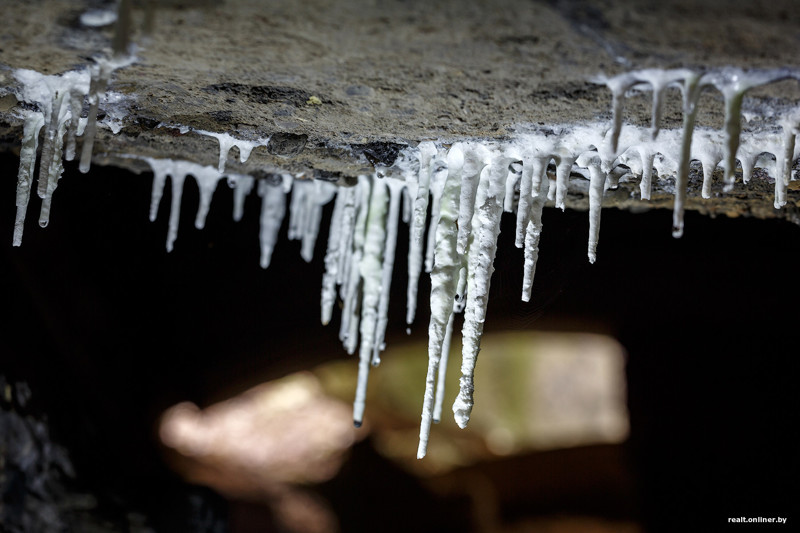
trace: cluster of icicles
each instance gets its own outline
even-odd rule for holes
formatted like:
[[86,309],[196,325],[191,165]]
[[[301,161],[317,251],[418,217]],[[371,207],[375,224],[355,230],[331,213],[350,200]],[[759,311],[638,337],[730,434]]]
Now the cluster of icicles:
[[[548,202],[563,210],[572,175],[589,179],[589,261],[595,262],[604,190],[626,177],[640,180],[641,199],[649,199],[654,169],[659,179],[675,178],[674,235],[681,236],[690,160],[700,160],[704,171],[702,197],[709,197],[713,171],[723,165],[725,191],[733,187],[737,158],[747,183],[755,166],[765,168],[775,179],[775,208],[784,206],[793,162],[798,156],[795,140],[800,120],[798,113],[785,117],[778,132],[749,133],[740,144],[742,97],[749,88],[787,78],[800,79],[793,70],[747,72],[730,69],[701,73],[681,69],[636,71],[604,80],[613,94],[613,123],[553,126],[503,142],[460,142],[450,145],[426,141],[402,152],[393,168],[361,177],[352,188],[275,172],[269,180],[224,172],[229,150],[236,145],[243,163],[253,149],[269,141],[243,141],[226,134],[196,131],[219,139],[220,153],[218,168],[182,161],[146,158],[154,173],[150,219],[155,220],[168,176],[172,187],[167,249],[171,250],[176,238],[185,176],[194,176],[201,194],[195,225],[202,229],[216,185],[224,176],[234,189],[234,219],[241,219],[245,197],[255,188],[261,197],[261,266],[267,268],[289,203],[289,239],[301,240],[301,257],[311,262],[325,204],[334,200],[322,280],[321,315],[323,324],[330,322],[337,297],[343,302],[340,337],[349,353],[359,352],[359,372],[353,412],[356,427],[363,421],[369,370],[381,362],[399,221],[410,224],[406,321],[411,325],[415,316],[418,284],[423,265],[431,280],[428,368],[423,406],[418,457],[425,456],[431,424],[441,419],[445,367],[456,313],[463,313],[460,391],[452,408],[458,425],[465,428],[473,405],[473,376],[486,314],[502,212],[516,212],[516,246],[524,249],[523,301],[530,300],[542,226],[542,210]],[[91,90],[86,71],[50,77],[17,70],[17,78],[24,86],[19,99],[37,104],[42,111],[27,111],[20,165],[14,245],[20,244],[40,128],[45,127],[38,192],[44,198],[40,223],[45,226],[55,184],[60,175],[63,137],[67,136],[66,160],[74,155],[75,134],[80,135],[83,97],[89,95],[91,125],[104,84],[100,78]],[[696,105],[702,87],[715,86],[724,96],[726,117],[723,131],[695,130]],[[644,87],[653,91],[653,118],[651,128],[622,127],[623,100],[627,90]],[[683,130],[658,132],[663,94],[670,85],[683,90]],[[88,168],[92,134],[86,129],[83,155],[81,169]]]

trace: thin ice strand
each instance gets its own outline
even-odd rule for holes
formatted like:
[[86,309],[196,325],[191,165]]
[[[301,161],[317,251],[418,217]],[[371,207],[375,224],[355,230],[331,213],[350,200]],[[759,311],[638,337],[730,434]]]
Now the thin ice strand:
[[366,399],[366,394],[372,354],[374,344],[382,277],[382,260],[383,250],[386,239],[386,216],[388,195],[385,180],[374,178],[370,200],[363,256],[359,264],[359,269],[363,282],[362,311],[361,309],[359,364],[356,391],[353,407],[354,427],[360,427],[363,421]]
[[464,155],[460,144],[456,144],[451,149],[448,155],[449,172],[445,184],[440,207],[439,221],[436,228],[436,250],[434,256],[434,266],[431,272],[431,293],[430,300],[431,314],[428,332],[428,363],[417,456],[419,460],[426,455],[432,420],[435,400],[435,388],[448,324],[451,320],[456,295],[459,271],[464,263],[457,250],[459,207],[463,180],[461,170],[464,164]]
[[386,223],[386,234],[381,277],[381,289],[378,307],[378,314],[372,360],[372,365],[377,367],[380,363],[380,352],[385,349],[385,336],[388,320],[388,309],[398,230],[401,198],[404,185],[402,182],[388,178],[387,183],[389,190],[389,211]]
[[44,116],[39,112],[29,114],[26,118],[24,124],[22,145],[20,153],[20,162],[16,194],[16,214],[13,239],[13,246],[21,246],[24,226],[31,188],[33,181],[39,133],[44,124]]
[[475,228],[469,248],[468,263],[467,294],[464,323],[462,330],[462,355],[460,389],[453,407],[456,423],[462,428],[466,427],[472,410],[474,386],[474,372],[486,315],[491,277],[494,270],[493,264],[497,249],[497,240],[500,230],[500,218],[502,213],[505,190],[504,181],[507,174],[507,166],[510,161],[507,157],[496,157],[486,179],[482,178],[476,198],[477,207],[473,221]]
[[286,209],[286,193],[280,185],[272,185],[266,180],[259,180],[257,192],[262,199],[259,236],[260,246],[260,266],[264,269],[269,268],[273,251],[278,238],[278,234],[284,218]]

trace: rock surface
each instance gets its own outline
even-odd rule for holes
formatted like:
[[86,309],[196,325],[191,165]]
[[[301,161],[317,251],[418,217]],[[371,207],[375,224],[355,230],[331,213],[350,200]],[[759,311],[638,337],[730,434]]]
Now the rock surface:
[[[124,96],[119,102],[101,105],[101,114],[124,114],[120,133],[101,127],[94,151],[94,165],[115,165],[140,172],[149,170],[145,162],[129,156],[183,159],[216,167],[218,140],[184,128],[230,134],[245,140],[271,139],[267,147],[257,147],[247,162],[240,165],[236,148],[229,157],[229,171],[256,175],[284,171],[332,180],[372,172],[374,164],[390,165],[398,147],[426,140],[449,142],[467,139],[506,140],[529,127],[609,120],[611,95],[605,87],[590,81],[600,74],[614,74],[637,68],[687,66],[700,69],[717,67],[770,68],[794,65],[800,18],[791,1],[741,2],[674,0],[642,3],[631,0],[585,2],[580,0],[476,2],[350,1],[264,2],[256,0],[192,2],[158,1],[152,36],[144,35],[144,2],[134,3],[135,42],[139,43],[137,63],[116,72],[109,89]],[[29,68],[51,75],[94,63],[92,57],[110,47],[113,25],[91,26],[83,15],[93,9],[113,9],[113,1],[14,0],[3,5],[4,28],[0,36],[0,143],[5,150],[17,150],[22,129],[12,68]],[[713,200],[700,199],[698,169],[694,170],[688,208],[712,214],[796,217],[797,205],[791,191],[785,211],[773,210],[769,180],[763,176],[725,196],[716,182]],[[778,129],[781,113],[800,99],[800,92],[792,80],[749,92],[744,108],[751,120],[743,129],[772,122]],[[636,183],[621,183],[617,191],[607,191],[604,205],[625,208],[670,207],[669,180],[658,180],[651,203],[639,203]],[[720,128],[723,112],[721,95],[709,91],[700,100],[699,126]],[[645,93],[628,99],[625,123],[648,124],[651,98]],[[663,116],[666,129],[680,127],[680,95],[672,90]],[[571,192],[566,206],[584,209],[589,202],[579,188]]]

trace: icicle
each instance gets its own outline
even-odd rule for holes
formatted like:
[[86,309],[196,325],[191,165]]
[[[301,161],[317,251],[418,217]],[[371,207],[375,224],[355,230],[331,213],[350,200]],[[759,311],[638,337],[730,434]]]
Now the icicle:
[[437,169],[434,174],[431,181],[432,211],[431,218],[429,222],[428,237],[425,252],[425,269],[426,273],[430,273],[433,268],[435,245],[435,238],[436,228],[439,220],[441,199],[446,178],[447,178],[447,168],[445,162],[439,161],[435,164]]
[[796,130],[789,124],[784,124],[783,139],[783,148],[776,162],[775,192],[774,209],[779,209],[786,205],[787,201],[786,196],[787,189],[792,173],[792,167],[794,160],[794,152],[796,137]]
[[213,195],[218,183],[222,176],[219,172],[213,169],[207,167],[201,171],[196,171],[192,173],[198,185],[200,195],[198,211],[196,215],[195,226],[198,229],[203,229]]
[[419,174],[417,194],[414,205],[412,224],[413,240],[420,246],[422,245],[428,206],[430,181],[433,168],[433,158],[437,152],[435,145],[431,142],[423,142],[419,144]]
[[53,163],[61,159],[62,153],[56,148],[62,143],[59,140],[59,132],[61,128],[62,108],[64,97],[64,92],[62,88],[61,91],[56,90],[51,101],[49,102],[49,106],[45,108],[45,127],[40,164],[37,193],[40,198],[45,198],[48,189],[52,178],[52,171],[58,167]]
[[352,245],[353,251],[347,266],[348,273],[344,301],[344,308],[342,312],[342,321],[340,329],[340,338],[344,343],[347,352],[352,355],[355,351],[357,343],[360,305],[359,290],[361,279],[359,267],[364,250],[371,189],[370,180],[365,176],[359,176],[357,196],[358,207],[357,216],[353,231]]
[[174,242],[177,237],[179,222],[182,194],[186,173],[174,172],[171,174],[172,190],[172,198],[170,210],[166,248],[168,252],[172,252]]
[[682,140],[679,159],[679,166],[676,178],[676,188],[673,211],[673,227],[672,231],[673,237],[679,238],[683,235],[685,202],[687,195],[689,168],[693,133],[697,114],[697,104],[702,88],[699,75],[692,73],[685,78],[683,86],[683,113]]
[[67,131],[67,141],[64,158],[68,161],[73,161],[76,149],[76,135],[79,134],[80,118],[82,111],[84,96],[83,92],[77,87],[71,87],[69,92],[70,98],[69,106],[71,118],[69,127]]
[[382,274],[382,256],[386,236],[387,186],[384,180],[375,178],[373,182],[372,193],[370,198],[363,252],[358,268],[363,282],[363,290],[360,329],[360,346],[358,378],[353,410],[354,427],[361,427],[365,408],[366,393],[372,353],[375,339],[375,332],[381,288]]
[[598,153],[586,153],[578,158],[578,165],[589,168],[590,176],[589,203],[589,222],[590,226],[588,244],[588,257],[591,264],[595,263],[596,259],[596,250],[599,239],[600,223],[603,193],[607,174],[601,170],[601,161]]
[[149,214],[149,220],[152,222],[156,220],[158,210],[163,193],[164,188],[167,175],[167,169],[162,167],[154,165],[154,160],[148,158],[149,161],[153,170],[153,180],[151,192],[151,200]]
[[[58,121],[57,133],[53,141],[52,152],[53,157],[51,158],[44,189],[44,194],[40,194],[42,201],[39,220],[40,227],[45,228],[49,224],[49,220],[52,203],[53,193],[57,187],[57,183],[63,172],[63,167],[62,154],[64,138],[66,131],[66,119],[62,116]],[[40,172],[40,192],[41,190],[42,177]]]
[[618,142],[622,126],[623,116],[623,105],[625,92],[633,86],[636,81],[631,74],[624,74],[605,81],[612,94],[612,113],[613,117],[611,141],[610,144],[612,152],[616,152],[618,146]]
[[318,180],[313,180],[313,190],[306,197],[307,205],[305,209],[306,216],[303,224],[302,233],[301,256],[305,261],[310,263],[313,259],[314,252],[322,216],[322,209],[333,197],[337,187],[331,183]]
[[[517,168],[512,168],[516,164],[512,162],[509,166],[505,187],[506,187],[504,203],[504,212],[513,213],[514,211],[514,200],[515,192],[520,185],[521,173],[521,164],[517,162]],[[521,159],[515,150],[511,150],[507,155],[517,161]]]
[[336,296],[336,283],[339,273],[340,258],[343,252],[340,247],[342,239],[342,221],[347,200],[346,195],[340,191],[336,198],[330,224],[326,251],[324,259],[325,271],[323,275],[320,301],[321,309],[321,323],[326,326],[331,320],[333,307]]
[[428,365],[420,429],[420,437],[417,458],[423,458],[426,453],[433,412],[435,384],[444,347],[448,324],[452,327],[452,317],[459,273],[463,265],[462,257],[457,253],[458,222],[460,210],[461,187],[463,183],[462,172],[465,157],[461,145],[455,144],[448,153],[448,165],[449,171],[445,183],[441,201],[439,221],[436,228],[434,264],[431,274],[431,293],[430,300],[431,314],[428,332]]
[[755,71],[748,73],[737,68],[728,68],[707,74],[708,83],[712,84],[723,94],[725,105],[725,122],[724,127],[726,138],[724,154],[724,192],[730,192],[733,188],[736,165],[736,156],[740,141],[742,105],[745,92],[751,88],[789,77],[794,77],[798,75],[785,69],[780,69],[768,71]]
[[13,246],[21,246],[27,209],[30,197],[30,192],[33,180],[39,133],[44,124],[44,116],[40,113],[36,112],[28,115],[25,120],[23,130],[23,135],[16,193],[16,215],[13,239]]
[[88,97],[88,102],[90,106],[85,129],[82,141],[82,148],[79,169],[81,173],[87,173],[90,169],[93,150],[94,140],[96,133],[96,124],[100,101],[107,88],[110,77],[114,69],[111,63],[106,60],[100,60],[93,70],[91,84]]
[[398,217],[400,209],[400,199],[404,184],[394,179],[388,179],[387,184],[389,191],[389,212],[386,222],[386,235],[381,277],[381,288],[378,309],[378,314],[371,365],[376,366],[380,365],[380,352],[385,349],[385,335],[387,324],[388,306],[395,255],[398,228],[399,222]]
[[[348,187],[340,190],[338,194],[343,198],[344,203],[342,214],[339,248],[339,263],[337,269],[336,284],[341,285],[341,292],[345,289],[345,282],[348,278],[350,261],[353,251],[353,242],[354,228],[356,221],[357,205],[358,195],[361,190],[357,187]],[[340,292],[343,299],[344,295]]]
[[463,255],[466,251],[468,239],[472,230],[472,222],[477,188],[483,171],[489,161],[490,153],[484,146],[480,145],[474,147],[470,146],[464,152],[464,163],[462,171],[462,179],[460,203],[459,207],[457,252]]
[[244,206],[245,200],[252,190],[255,182],[254,178],[250,176],[237,176],[234,182],[234,190],[233,199],[234,203],[233,212],[233,220],[239,222],[243,217]]
[[523,157],[523,163],[522,174],[520,184],[520,198],[517,211],[515,244],[518,249],[524,246],[526,230],[531,217],[531,211],[534,198],[531,191],[535,191],[537,196],[541,188],[541,183],[546,171],[548,161],[543,157],[535,157],[530,153],[526,153]]
[[443,410],[446,382],[446,375],[449,358],[452,336],[454,325],[455,309],[448,321],[442,346],[442,351],[438,367],[438,372],[436,380],[436,388],[432,418],[432,422],[436,424],[440,423]]
[[260,266],[264,269],[269,267],[273,250],[278,239],[278,235],[286,210],[286,193],[281,186],[270,185],[267,180],[259,180],[257,193],[262,199],[260,218],[260,228],[259,235],[261,252],[260,257]]
[[456,291],[456,296],[453,303],[453,311],[448,322],[443,342],[436,385],[436,390],[433,413],[433,423],[438,424],[441,420],[446,384],[446,376],[451,344],[455,315],[464,311],[465,300],[462,296],[465,291],[466,281],[466,268],[463,267],[459,269],[459,274]]
[[407,325],[413,322],[416,309],[416,297],[420,274],[422,269],[423,253],[423,241],[429,196],[429,189],[432,170],[433,158],[437,150],[432,142],[424,142],[419,144],[419,163],[420,167],[415,189],[415,196],[410,197],[414,199],[409,240],[408,265],[408,284],[407,295],[409,300],[407,310]]
[[[402,219],[405,224],[410,224],[413,211],[413,207],[408,185],[403,190],[402,215]],[[407,176],[411,176],[410,172]]]
[[269,139],[260,139],[256,141],[250,141],[242,139],[238,139],[227,133],[221,133],[202,130],[195,130],[196,133],[218,139],[219,149],[218,171],[224,174],[230,150],[235,146],[239,151],[239,159],[240,163],[245,163],[248,159],[253,149],[258,146],[265,146]]
[[565,211],[565,201],[568,190],[569,177],[575,160],[574,156],[563,150],[562,150],[559,156],[556,172],[556,182],[555,207]]
[[538,246],[543,226],[542,221],[542,213],[549,189],[549,180],[542,180],[539,184],[539,188],[531,203],[531,216],[526,228],[524,246],[524,268],[522,292],[521,300],[525,302],[530,301],[532,290],[532,285],[535,273],[539,250]]
[[309,205],[307,197],[310,193],[310,189],[314,184],[307,180],[299,180],[294,186],[291,197],[289,226],[288,231],[288,240],[300,240],[303,236],[305,222],[307,218],[307,209]]
[[639,152],[641,157],[642,171],[642,175],[640,185],[641,200],[650,200],[652,185],[652,179],[653,163],[656,153],[648,147],[640,147]]
[[491,276],[494,269],[493,263],[496,252],[505,190],[504,185],[509,159],[505,157],[496,157],[489,172],[482,175],[476,200],[476,213],[472,221],[476,227],[472,235],[468,257],[467,299],[462,337],[462,362],[459,394],[453,406],[453,410],[457,424],[462,428],[466,427],[473,406],[474,372],[486,314]]

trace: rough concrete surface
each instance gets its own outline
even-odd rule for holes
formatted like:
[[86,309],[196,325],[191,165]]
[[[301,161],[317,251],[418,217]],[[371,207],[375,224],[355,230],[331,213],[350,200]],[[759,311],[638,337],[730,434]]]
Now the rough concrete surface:
[[[268,147],[257,147],[246,164],[240,165],[233,149],[228,170],[258,175],[280,170],[332,179],[371,172],[375,161],[391,163],[394,145],[413,145],[423,140],[508,139],[530,127],[610,119],[610,92],[591,80],[601,74],[614,74],[642,67],[717,67],[768,68],[794,65],[800,37],[800,15],[791,0],[739,2],[675,0],[648,2],[629,0],[583,1],[579,0],[463,2],[348,0],[295,2],[247,0],[191,2],[172,0],[157,2],[155,29],[150,37],[143,35],[144,3],[134,3],[135,39],[139,46],[137,63],[116,72],[109,89],[126,95],[127,114],[119,134],[100,128],[93,163],[147,171],[146,164],[130,155],[182,159],[215,166],[219,149],[216,139],[177,129],[181,126],[229,134],[244,139],[272,138]],[[113,7],[113,1],[7,0],[3,7],[4,24],[0,36],[0,137],[4,149],[18,150],[21,129],[12,68],[29,68],[52,75],[93,63],[92,58],[109,49],[114,26],[86,27],[79,18],[86,10]],[[688,208],[714,214],[794,217],[796,206],[793,197],[783,213],[771,208],[771,185],[762,177],[722,198],[721,185],[715,183],[715,199],[701,200],[697,189],[691,191]],[[782,82],[747,94],[744,109],[779,126],[777,116],[800,99],[795,82]],[[710,91],[701,98],[700,126],[721,127],[723,111],[721,95]],[[650,115],[650,96],[646,94],[628,99],[625,122],[646,125]],[[639,206],[636,182],[607,193],[605,206]],[[680,94],[670,90],[663,120],[667,129],[681,126]],[[650,206],[671,206],[669,183],[657,183]],[[579,187],[570,194],[567,206],[583,208],[588,204]]]

